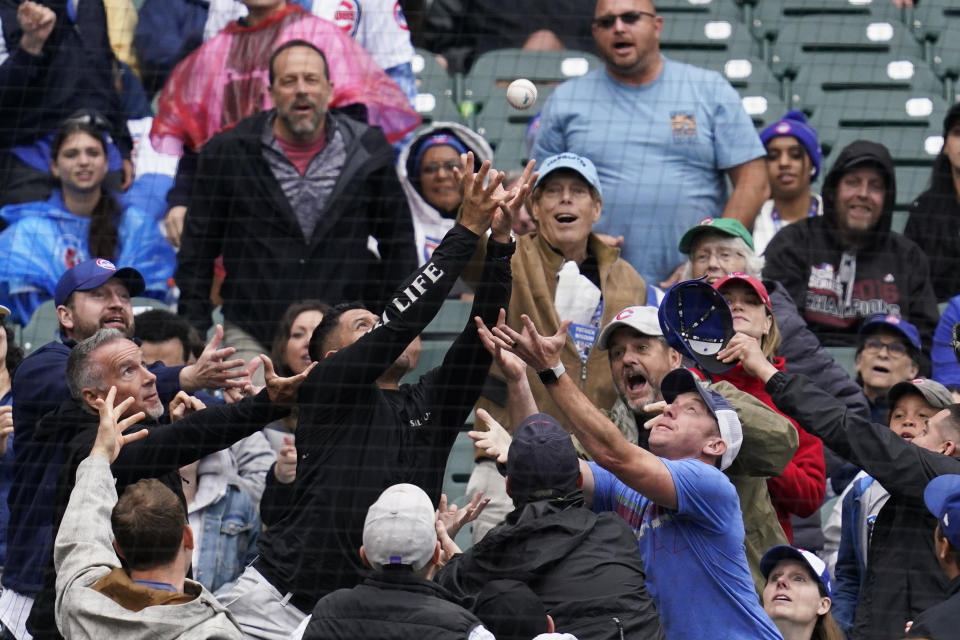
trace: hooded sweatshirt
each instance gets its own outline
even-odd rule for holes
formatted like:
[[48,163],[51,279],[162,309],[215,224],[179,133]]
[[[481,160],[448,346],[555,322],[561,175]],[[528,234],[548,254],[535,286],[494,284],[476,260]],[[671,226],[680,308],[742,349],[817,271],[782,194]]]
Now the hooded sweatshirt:
[[[805,219],[784,229],[773,238],[765,253],[764,278],[778,280],[786,287],[813,332],[826,344],[855,345],[862,320],[873,313],[890,314],[905,318],[917,326],[924,342],[925,351],[929,352],[931,335],[939,317],[925,254],[915,243],[890,229],[896,192],[893,162],[886,148],[879,144],[867,141],[855,141],[842,150],[823,184],[823,216]],[[841,236],[837,220],[837,188],[843,176],[853,170],[866,166],[876,167],[884,177],[886,189],[882,211],[877,222],[871,230],[860,233],[854,241],[845,241]]]
[[426,201],[421,192],[419,181],[419,167],[414,166],[418,150],[428,138],[439,133],[453,134],[475,155],[475,163],[478,167],[485,160],[493,161],[493,150],[483,137],[463,125],[452,122],[438,122],[421,130],[411,142],[400,152],[396,166],[397,174],[410,207],[413,223],[418,265],[422,266],[430,257],[433,251],[454,224],[457,211],[440,211]]

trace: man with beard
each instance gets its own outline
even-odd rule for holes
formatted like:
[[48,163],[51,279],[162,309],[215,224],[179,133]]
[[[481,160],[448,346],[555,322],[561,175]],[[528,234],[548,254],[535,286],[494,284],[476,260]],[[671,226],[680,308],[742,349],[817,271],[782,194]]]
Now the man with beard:
[[[731,384],[721,381],[708,386],[724,397],[737,412],[743,428],[744,443],[732,466],[726,472],[737,491],[743,515],[746,553],[752,576],[759,593],[766,581],[758,566],[763,553],[773,545],[784,544],[785,537],[771,502],[765,476],[778,476],[792,458],[798,443],[798,434],[783,416],[776,414],[755,398],[737,389]],[[648,306],[635,306],[622,310],[603,330],[598,340],[598,348],[608,351],[611,373],[618,398],[610,411],[604,412],[629,441],[648,449],[649,431],[642,426],[657,413],[655,404],[663,401],[659,383],[667,373],[681,365],[681,355],[669,346],[663,336],[656,308]]]
[[[55,291],[61,338],[42,346],[20,364],[12,382],[16,436],[15,463],[9,497],[8,554],[3,573],[3,590],[0,596],[0,621],[3,631],[21,639],[26,637],[24,624],[36,595],[42,586],[43,565],[52,543],[49,527],[57,469],[64,456],[65,440],[34,441],[35,428],[40,418],[71,398],[65,375],[67,360],[74,346],[104,328],[115,328],[128,337],[133,335],[134,323],[131,298],[144,290],[144,280],[138,271],[128,267],[119,269],[105,258],[87,260],[69,270],[58,281]],[[244,374],[242,361],[228,359],[233,353],[233,349],[217,349],[223,332],[219,329],[198,361],[186,367],[152,367],[160,400],[168,403],[180,389],[191,393],[199,389],[240,386],[243,382],[230,380]]]
[[[279,319],[290,304],[305,298],[336,300],[360,298],[372,307],[382,304],[402,276],[416,267],[411,216],[393,165],[395,154],[381,131],[328,108],[334,91],[325,54],[306,40],[291,40],[274,51],[270,63],[270,97],[276,108],[248,117],[206,143],[200,154],[175,274],[181,293],[179,311],[202,333],[211,325],[210,289],[217,255],[222,255],[227,274],[221,288],[227,342],[245,359],[268,350]],[[371,236],[377,243],[376,255],[368,246]]]

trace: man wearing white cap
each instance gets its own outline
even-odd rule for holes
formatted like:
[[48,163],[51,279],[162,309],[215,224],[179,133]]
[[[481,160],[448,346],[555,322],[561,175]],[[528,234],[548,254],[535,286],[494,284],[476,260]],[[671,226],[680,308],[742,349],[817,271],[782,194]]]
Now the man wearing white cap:
[[[743,546],[744,530],[735,488],[722,472],[736,457],[743,440],[742,428],[735,410],[715,391],[702,387],[690,371],[676,368],[662,379],[661,394],[669,404],[651,426],[648,451],[627,441],[616,427],[580,391],[575,380],[565,373],[557,355],[567,328],[565,322],[554,336],[541,336],[529,318],[525,318],[522,334],[501,323],[492,331],[500,348],[513,351],[538,372],[551,396],[566,414],[574,433],[596,462],[584,464],[584,493],[593,497],[593,511],[615,510],[636,531],[638,546],[647,571],[647,585],[657,605],[667,638],[712,638],[720,627],[728,640],[782,637],[758,603]],[[711,616],[690,615],[690,603],[710,602]]]
[[368,510],[363,529],[363,544],[359,550],[360,559],[374,571],[357,587],[334,591],[318,601],[303,636],[304,640],[365,638],[382,640],[422,637],[474,640],[493,640],[493,636],[471,612],[450,600],[451,596],[427,577],[441,554],[435,526],[435,511],[429,498],[423,490],[413,484],[396,484],[386,489]]

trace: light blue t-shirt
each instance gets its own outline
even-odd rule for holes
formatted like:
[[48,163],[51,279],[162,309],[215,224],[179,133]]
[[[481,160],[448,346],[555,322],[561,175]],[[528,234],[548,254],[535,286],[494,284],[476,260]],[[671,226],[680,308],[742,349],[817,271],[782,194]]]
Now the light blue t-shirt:
[[655,504],[594,463],[589,463],[595,482],[593,511],[615,511],[634,529],[647,575],[647,587],[656,604],[667,638],[671,640],[722,638],[729,640],[783,639],[781,634],[760,605],[746,559],[742,516],[735,488],[722,472],[699,460],[689,459],[674,461],[661,459],[672,475],[678,498],[678,509],[674,511]]
[[664,58],[664,67],[656,81],[641,87],[625,85],[613,80],[603,68],[562,84],[546,101],[532,155],[539,162],[554,154],[570,151],[591,159],[598,169],[603,195],[602,216],[594,230],[624,237],[622,255],[648,282],[659,283],[687,258],[676,249],[683,232],[706,217],[721,217],[728,195],[723,171],[766,154],[753,124],[742,106],[739,95],[719,73]]

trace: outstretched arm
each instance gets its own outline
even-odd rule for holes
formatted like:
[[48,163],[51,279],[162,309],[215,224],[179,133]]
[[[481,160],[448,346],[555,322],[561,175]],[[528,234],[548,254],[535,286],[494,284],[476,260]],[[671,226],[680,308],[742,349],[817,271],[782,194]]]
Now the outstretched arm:
[[[545,385],[551,397],[565,414],[573,432],[587,451],[600,466],[610,471],[625,484],[662,506],[673,509],[678,507],[677,491],[672,477],[667,468],[657,456],[627,441],[617,427],[583,394],[570,376],[564,373],[556,383]],[[566,339],[569,321],[562,323],[557,333],[552,336],[541,336],[529,317],[525,315],[520,317],[524,325],[522,332],[517,332],[505,324],[498,325],[493,332],[498,345],[513,352],[539,372],[560,364],[560,352]]]

